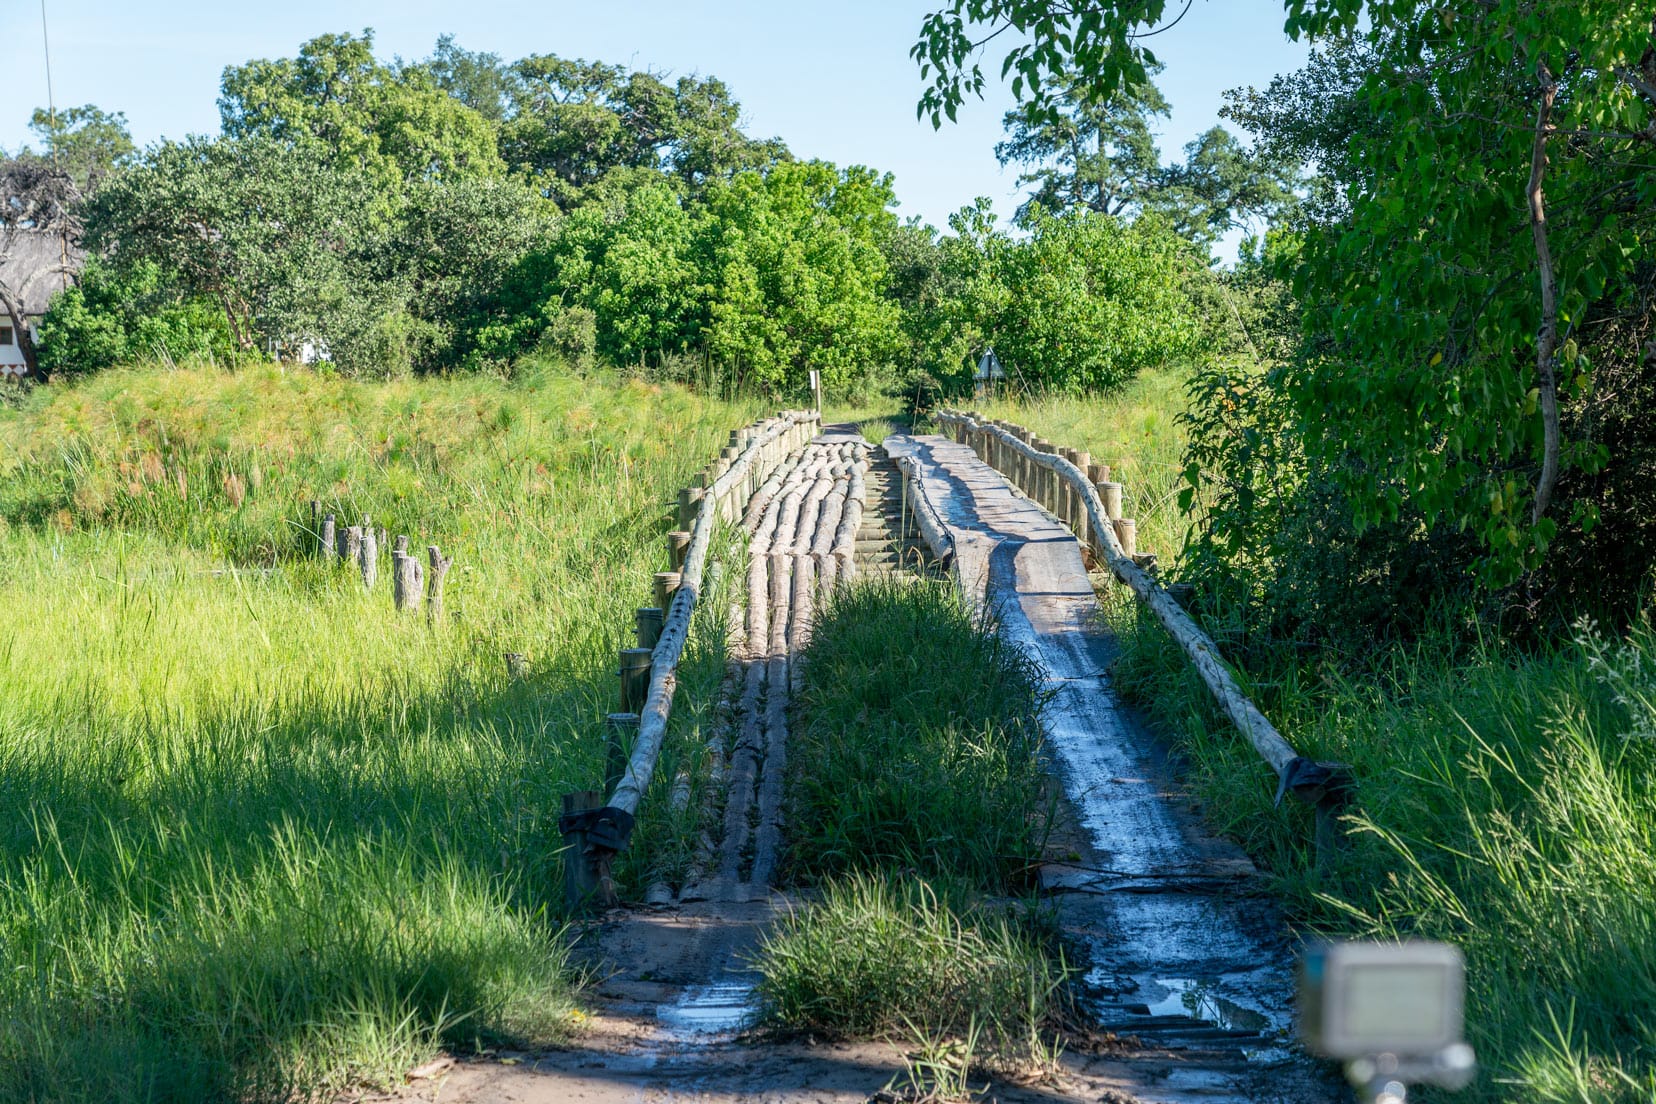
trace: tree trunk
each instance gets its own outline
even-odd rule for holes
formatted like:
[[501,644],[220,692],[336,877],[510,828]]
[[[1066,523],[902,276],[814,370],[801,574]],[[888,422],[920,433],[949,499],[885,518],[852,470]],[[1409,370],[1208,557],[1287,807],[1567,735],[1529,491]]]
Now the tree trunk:
[[1535,491],[1532,524],[1539,522],[1548,508],[1558,477],[1561,447],[1560,420],[1557,391],[1556,352],[1558,344],[1557,282],[1548,239],[1544,204],[1543,181],[1547,160],[1546,143],[1553,130],[1550,117],[1559,87],[1543,62],[1537,67],[1542,92],[1537,114],[1530,176],[1527,192],[1541,284],[1542,318],[1537,343],[1537,365],[1539,404],[1543,418],[1544,435],[1542,465]]

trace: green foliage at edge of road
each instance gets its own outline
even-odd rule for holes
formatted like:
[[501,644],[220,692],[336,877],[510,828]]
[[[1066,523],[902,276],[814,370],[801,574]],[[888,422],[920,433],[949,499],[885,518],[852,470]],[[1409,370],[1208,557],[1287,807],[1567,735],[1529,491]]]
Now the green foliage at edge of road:
[[[615,707],[614,658],[661,562],[666,499],[754,410],[669,389],[529,370],[511,384],[479,378],[369,384],[269,366],[236,372],[125,369],[31,395],[0,419],[0,917],[0,1100],[287,1100],[389,1081],[439,1048],[556,1042],[575,1031],[575,983],[561,935],[560,797],[602,778],[602,715]],[[356,573],[310,557],[309,498],[353,521],[363,514],[455,556],[443,624],[392,613],[387,571],[368,595]],[[682,855],[664,791],[681,767],[692,774],[723,667],[723,626],[715,615],[696,625],[663,768],[619,877],[635,891]],[[528,678],[508,680],[503,651],[528,653]]]

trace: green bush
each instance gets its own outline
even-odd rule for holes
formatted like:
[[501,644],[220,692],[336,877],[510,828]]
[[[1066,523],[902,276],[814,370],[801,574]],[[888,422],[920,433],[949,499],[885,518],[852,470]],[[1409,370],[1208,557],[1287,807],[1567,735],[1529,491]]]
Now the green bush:
[[40,326],[39,353],[41,368],[50,376],[71,375],[140,360],[233,360],[238,353],[223,312],[207,300],[189,298],[169,281],[156,263],[144,261],[118,273],[92,257],[81,272],[77,283],[56,295]]

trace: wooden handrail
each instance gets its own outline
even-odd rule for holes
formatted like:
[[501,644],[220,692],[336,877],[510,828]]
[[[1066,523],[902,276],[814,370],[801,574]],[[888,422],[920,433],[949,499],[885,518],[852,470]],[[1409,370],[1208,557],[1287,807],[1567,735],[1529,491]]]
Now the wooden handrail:
[[[1339,764],[1316,763],[1301,756],[1242,691],[1212,640],[1164,588],[1141,567],[1119,541],[1114,520],[1087,475],[1063,456],[1032,447],[1015,434],[964,412],[939,410],[934,417],[958,442],[969,445],[992,466],[1002,471],[1002,465],[1024,472],[1029,464],[1059,477],[1082,502],[1096,550],[1118,580],[1128,586],[1180,646],[1222,710],[1279,778],[1277,801],[1289,792],[1325,811],[1337,811],[1349,798],[1352,785],[1348,770]],[[1319,814],[1319,844],[1324,836],[1323,817]]]
[[[636,726],[633,746],[606,805],[600,792],[582,791],[565,795],[565,811],[559,825],[566,842],[565,891],[571,909],[615,901],[609,871],[613,856],[627,846],[643,796],[647,792],[663,747],[677,685],[678,666],[686,647],[716,525],[735,522],[769,475],[820,430],[821,414],[815,411],[793,411],[732,434],[732,444],[679,499],[680,521],[691,526],[687,542],[681,543],[681,534],[670,534],[669,547],[675,560],[683,553],[679,570],[657,575],[658,594],[671,596],[649,656],[648,682],[639,704],[636,682],[624,696],[623,711],[608,718],[618,731]],[[633,676],[642,682],[642,667]]]

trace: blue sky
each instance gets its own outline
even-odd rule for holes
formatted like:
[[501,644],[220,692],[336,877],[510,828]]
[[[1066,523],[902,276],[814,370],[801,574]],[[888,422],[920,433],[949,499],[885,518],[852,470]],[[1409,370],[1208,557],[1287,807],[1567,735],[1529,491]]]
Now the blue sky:
[[[950,212],[984,194],[1004,216],[1016,208],[1016,169],[1001,170],[992,153],[1010,94],[999,86],[939,132],[914,117],[921,81],[907,52],[930,5],[926,0],[843,0],[835,3],[633,0],[536,3],[302,0],[273,4],[171,0],[165,4],[110,0],[47,0],[55,100],[60,107],[90,102],[125,113],[138,142],[217,131],[216,91],[223,67],[255,57],[291,56],[303,40],[324,32],[374,28],[380,56],[424,57],[441,33],[453,32],[462,46],[515,58],[530,53],[557,53],[667,71],[715,74],[730,85],[745,108],[750,133],[781,136],[798,155],[868,165],[895,173],[901,212],[943,226]],[[1197,0],[1188,18],[1153,43],[1167,66],[1160,82],[1174,113],[1161,131],[1164,158],[1215,122],[1225,88],[1264,82],[1302,63],[1306,50],[1282,36],[1282,0]],[[7,0],[7,26],[14,30],[7,83],[11,108],[0,114],[0,145],[13,150],[29,139],[28,113],[46,102],[46,77],[41,55],[39,0]]]

